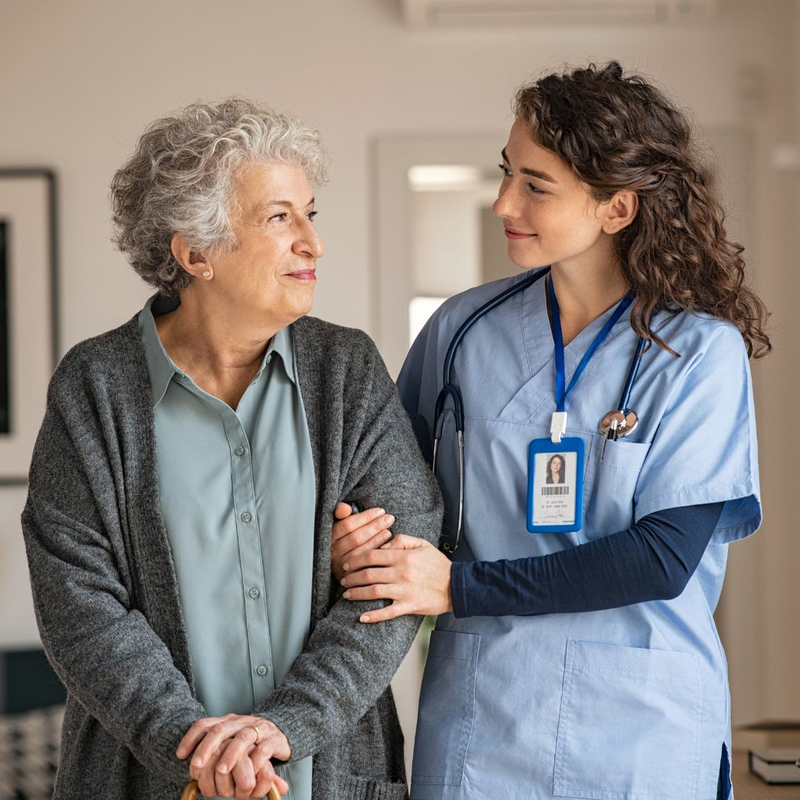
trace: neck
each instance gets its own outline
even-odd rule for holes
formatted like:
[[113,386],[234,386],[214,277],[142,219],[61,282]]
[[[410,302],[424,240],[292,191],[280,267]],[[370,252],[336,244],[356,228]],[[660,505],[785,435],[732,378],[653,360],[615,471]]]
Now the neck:
[[175,311],[157,318],[156,326],[164,348],[178,367],[193,379],[201,388],[235,406],[239,398],[259,368],[269,341],[283,326],[250,317],[239,308],[234,309],[203,292],[193,291],[191,285],[181,293],[181,304]]
[[552,265],[550,274],[558,301],[563,338],[566,345],[592,322],[620,301],[628,292],[630,288],[617,263],[610,263],[604,268],[583,268],[578,265],[567,266],[556,264]]

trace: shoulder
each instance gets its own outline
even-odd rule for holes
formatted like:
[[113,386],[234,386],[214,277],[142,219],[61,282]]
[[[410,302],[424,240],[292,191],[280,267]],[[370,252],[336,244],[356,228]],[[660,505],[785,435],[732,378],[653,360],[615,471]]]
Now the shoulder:
[[373,358],[378,354],[377,346],[370,336],[362,330],[339,325],[313,317],[307,316],[298,320],[290,326],[293,335],[296,350],[303,359],[326,360],[334,357],[343,358],[348,361],[359,356]]
[[144,353],[136,316],[129,321],[117,328],[76,344],[62,357],[52,377],[50,387],[51,392],[73,389],[77,386],[87,387],[96,383],[114,383],[132,375],[136,370],[137,364],[144,364]]
[[534,271],[527,271],[516,275],[500,279],[468,289],[447,299],[433,314],[424,328],[425,338],[434,337],[439,340],[445,339],[449,341],[463,322],[475,311],[483,305],[507,290],[531,277]]
[[481,306],[506,290],[522,282],[532,275],[531,270],[516,275],[495,280],[464,291],[451,297],[443,303],[434,315],[444,318],[455,317],[466,317]]
[[689,365],[710,359],[735,360],[748,360],[745,342],[739,330],[731,323],[704,313],[695,313],[684,312],[670,316],[664,313],[653,328]]

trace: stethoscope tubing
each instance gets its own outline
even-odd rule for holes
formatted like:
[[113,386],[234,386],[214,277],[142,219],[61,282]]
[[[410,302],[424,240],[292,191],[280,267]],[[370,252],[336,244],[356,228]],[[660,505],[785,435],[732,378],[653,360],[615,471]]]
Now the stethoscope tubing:
[[[464,432],[463,400],[460,391],[452,384],[454,359],[458,348],[466,334],[476,322],[488,313],[511,297],[525,290],[549,273],[551,268],[547,267],[505,290],[491,299],[471,314],[459,328],[451,341],[445,356],[443,367],[443,385],[436,402],[435,421],[439,420],[448,396],[453,400],[456,431]],[[434,429],[434,436],[440,433]]]
[[[463,398],[458,387],[453,384],[453,369],[456,353],[467,332],[483,317],[510,298],[531,286],[550,272],[551,268],[547,267],[531,275],[492,298],[468,316],[454,335],[446,352],[443,367],[443,384],[436,401],[433,426],[432,470],[435,474],[445,408],[448,397],[452,400],[458,448],[459,478],[459,495],[458,512],[455,541],[451,543],[446,536],[443,541],[442,549],[451,554],[457,549],[463,524],[465,453],[464,448],[464,409]],[[618,409],[624,416],[628,414],[630,400],[647,342],[644,338],[640,337],[630,366],[619,402]]]

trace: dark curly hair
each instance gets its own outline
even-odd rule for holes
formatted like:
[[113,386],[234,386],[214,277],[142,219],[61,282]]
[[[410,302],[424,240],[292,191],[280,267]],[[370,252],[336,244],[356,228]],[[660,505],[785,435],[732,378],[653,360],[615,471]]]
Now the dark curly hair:
[[551,74],[519,89],[514,101],[515,118],[530,125],[535,142],[559,155],[589,188],[598,202],[610,199],[618,190],[635,190],[639,199],[639,211],[633,222],[614,237],[623,273],[636,293],[630,321],[637,334],[671,352],[675,352],[650,327],[651,316],[658,310],[704,312],[734,324],[743,336],[749,357],[759,358],[772,350],[765,328],[768,313],[762,301],[746,286],[743,247],[727,239],[723,211],[713,194],[711,172],[701,164],[694,151],[690,124],[684,114],[660,91],[639,75],[624,72],[618,61],[599,66],[593,64],[561,74]]

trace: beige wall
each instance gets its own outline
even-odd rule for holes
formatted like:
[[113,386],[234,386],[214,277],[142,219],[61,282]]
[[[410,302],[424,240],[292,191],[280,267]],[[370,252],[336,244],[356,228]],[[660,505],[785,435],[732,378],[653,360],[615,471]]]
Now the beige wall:
[[[137,2],[8,0],[0,5],[0,165],[47,165],[57,169],[61,181],[62,337],[64,348],[129,318],[148,295],[109,244],[107,188],[112,173],[130,151],[145,122],[195,98],[216,98],[232,93],[254,96],[307,117],[321,128],[333,159],[330,185],[319,192],[319,226],[329,250],[321,264],[316,313],[331,320],[376,331],[374,197],[371,169],[374,137],[391,133],[455,133],[493,131],[507,124],[511,91],[525,75],[566,62],[613,57],[647,72],[671,89],[702,125],[739,126],[747,132],[752,166],[746,204],[751,262],[758,287],[773,311],[776,354],[753,369],[758,395],[766,523],[760,536],[732,549],[730,578],[725,593],[721,625],[731,657],[735,715],[743,717],[800,715],[800,645],[795,618],[800,611],[800,546],[793,509],[798,443],[792,399],[797,388],[796,345],[796,176],[775,171],[771,160],[774,146],[791,141],[797,132],[800,63],[794,62],[800,31],[793,0],[723,0],[721,19],[701,27],[460,30],[410,30],[399,25],[397,3],[386,0],[358,0],[273,2],[269,0],[141,0]],[[25,493],[6,489],[0,493],[0,644],[35,640],[16,522]],[[742,69],[761,76],[762,89],[742,85]]]

